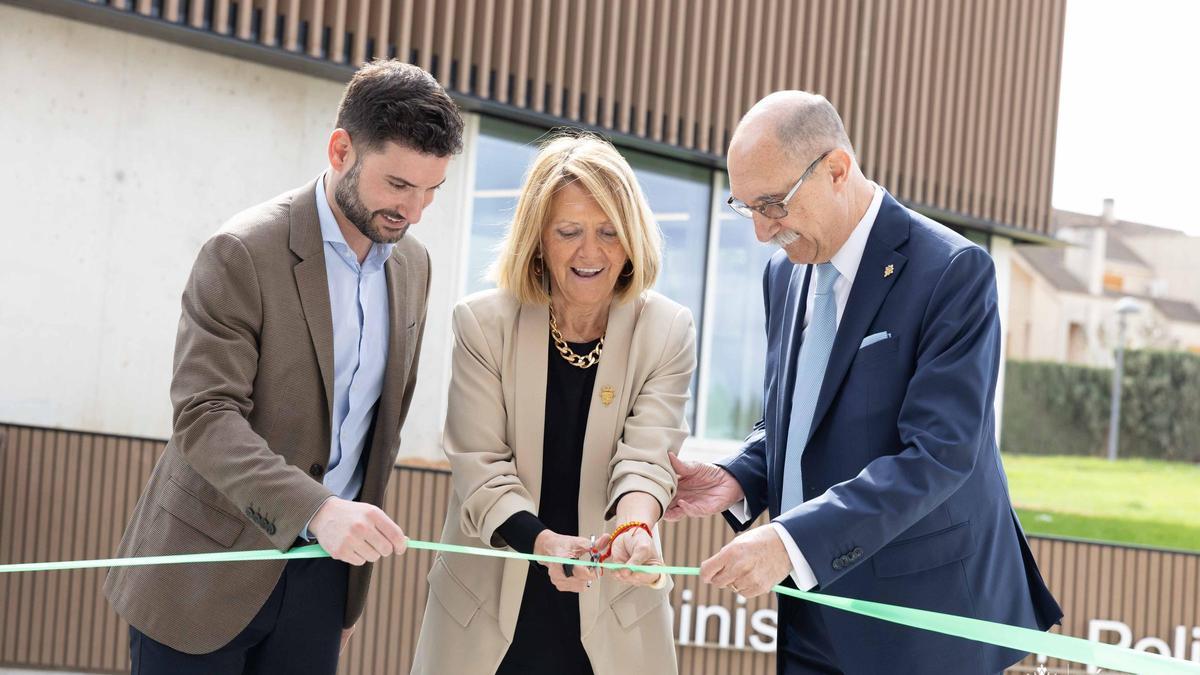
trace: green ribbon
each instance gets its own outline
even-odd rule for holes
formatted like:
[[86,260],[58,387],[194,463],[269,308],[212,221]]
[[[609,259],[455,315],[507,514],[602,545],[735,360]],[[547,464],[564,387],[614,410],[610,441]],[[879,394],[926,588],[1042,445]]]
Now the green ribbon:
[[[780,594],[890,622],[1050,657],[1087,664],[1106,669],[1133,673],[1174,674],[1200,674],[1200,665],[1159,655],[1042,631],[942,613],[774,586],[773,591]],[[313,544],[281,552],[273,549],[93,560],[8,564],[0,565],[0,574],[11,573],[154,565],[298,559],[330,557],[319,545]],[[431,542],[409,539],[409,549],[604,568],[614,570],[625,569],[637,572],[683,576],[699,576],[699,567],[647,566],[597,562]]]

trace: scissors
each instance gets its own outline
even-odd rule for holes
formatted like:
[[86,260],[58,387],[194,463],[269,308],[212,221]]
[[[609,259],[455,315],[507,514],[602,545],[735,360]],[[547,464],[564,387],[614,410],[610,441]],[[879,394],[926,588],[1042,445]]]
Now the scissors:
[[[598,563],[601,559],[600,553],[597,549],[597,535],[591,535],[589,541],[589,560],[593,563]],[[565,576],[569,577],[573,576],[574,565],[564,564],[563,568]],[[598,574],[602,575],[603,570],[598,568]],[[588,587],[592,584],[588,581]]]

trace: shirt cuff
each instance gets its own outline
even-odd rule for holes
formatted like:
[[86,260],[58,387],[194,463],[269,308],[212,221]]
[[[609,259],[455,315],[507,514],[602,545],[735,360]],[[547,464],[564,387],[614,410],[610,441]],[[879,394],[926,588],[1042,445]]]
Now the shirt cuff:
[[325,503],[334,498],[334,496],[330,496],[321,502],[321,504],[313,514],[309,518],[306,522],[304,527],[298,536],[306,541],[315,541],[309,530],[309,526],[313,518],[315,518],[316,513]]
[[750,520],[749,513],[748,498],[743,498],[741,501],[730,506],[727,510],[732,516],[738,520],[740,524],[745,524]]
[[497,528],[496,533],[513,549],[521,553],[532,554],[537,536],[543,531],[548,529],[537,516],[528,511],[520,511],[511,516]]
[[807,591],[817,586],[817,581],[811,567],[801,552],[794,540],[783,525],[776,522],[769,523],[782,541],[790,559],[792,567],[791,576],[798,590]]

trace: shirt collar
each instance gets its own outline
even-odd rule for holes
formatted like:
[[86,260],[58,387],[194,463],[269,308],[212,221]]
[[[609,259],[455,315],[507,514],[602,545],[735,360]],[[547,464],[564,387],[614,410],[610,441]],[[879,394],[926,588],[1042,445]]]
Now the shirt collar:
[[874,185],[873,197],[868,208],[844,244],[831,258],[831,262],[843,278],[852,286],[874,224],[881,206],[884,192],[878,185]]
[[[334,245],[336,249],[352,252],[341,231],[327,199],[324,184],[326,176],[322,174],[315,183],[315,195],[320,226],[323,241]],[[384,244],[374,243],[363,264],[364,268],[380,268],[392,251],[394,244]]]

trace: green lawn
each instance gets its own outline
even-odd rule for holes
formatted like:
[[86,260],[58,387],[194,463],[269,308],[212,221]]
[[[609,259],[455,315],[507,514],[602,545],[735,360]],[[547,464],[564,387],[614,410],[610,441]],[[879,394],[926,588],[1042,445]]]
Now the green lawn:
[[1007,453],[1003,458],[1013,500],[1026,533],[1065,536],[1097,540],[1200,551],[1200,465],[1136,459],[1113,461],[1088,457],[1013,455]]

